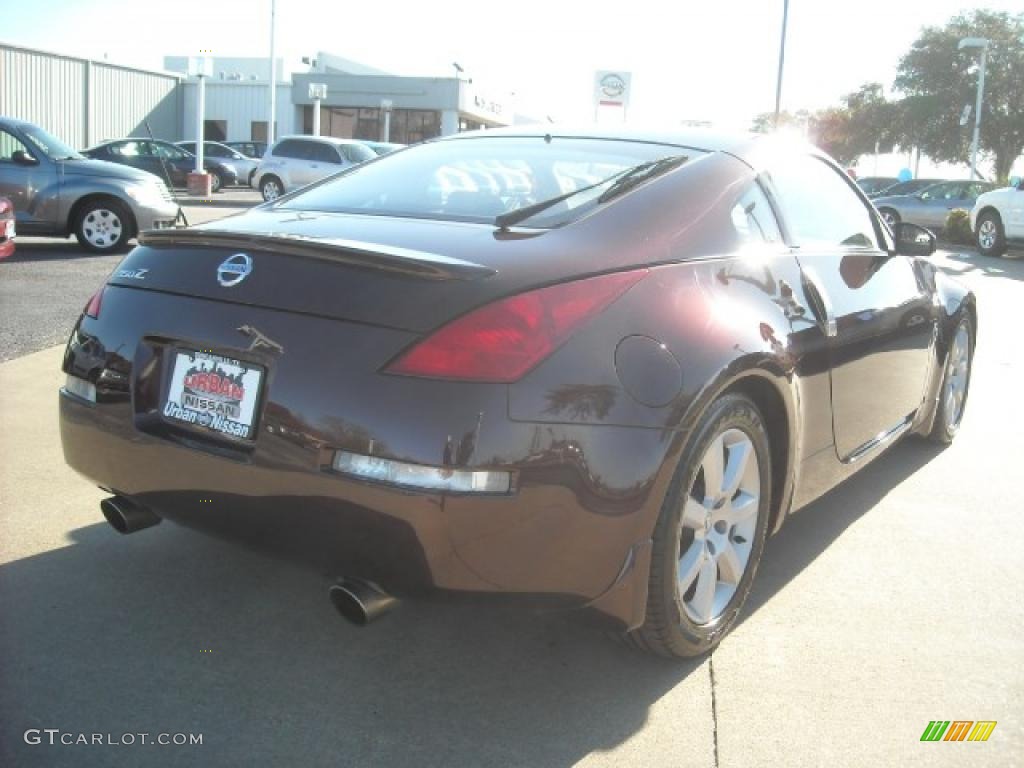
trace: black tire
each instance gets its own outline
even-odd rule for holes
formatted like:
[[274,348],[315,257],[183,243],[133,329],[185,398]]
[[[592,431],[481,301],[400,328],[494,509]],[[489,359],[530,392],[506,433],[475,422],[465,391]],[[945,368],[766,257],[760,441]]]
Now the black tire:
[[[1006,251],[1007,247],[1004,228],[1001,218],[997,212],[989,210],[981,214],[977,220],[975,235],[975,242],[980,253],[985,256],[994,257],[1001,257]],[[982,242],[989,242],[987,248]]]
[[128,241],[135,233],[135,220],[129,208],[118,200],[107,198],[100,198],[86,203],[77,211],[72,228],[77,240],[82,247],[94,253],[113,253],[121,251],[127,247]]
[[[684,449],[680,463],[663,504],[654,533],[645,624],[627,636],[636,648],[667,657],[693,657],[712,651],[735,624],[750,590],[763,550],[768,525],[771,495],[771,474],[769,441],[763,420],[755,404],[744,395],[729,394],[715,401],[701,419]],[[677,571],[684,532],[682,521],[683,505],[701,474],[701,462],[714,440],[730,430],[739,430],[753,445],[760,483],[756,522],[746,567],[736,585],[735,591],[722,610],[707,623],[697,624],[687,614],[677,584]]]
[[269,202],[276,199],[285,193],[283,184],[276,176],[268,175],[262,178],[260,182],[260,191],[264,201]]
[[[969,316],[965,314],[958,323],[949,341],[946,357],[943,362],[943,375],[938,397],[937,410],[931,431],[927,437],[932,441],[944,445],[952,443],[959,429],[968,397],[972,370],[975,339],[972,322]],[[954,374],[955,362],[956,340],[960,333],[961,329],[965,330],[967,343],[965,372]],[[959,375],[962,380],[963,393],[958,406],[946,396],[950,384],[950,379],[955,375]]]
[[226,181],[221,173],[216,171],[211,174],[211,192],[215,194],[220,192],[226,185]]
[[879,209],[879,213],[889,226],[890,228],[894,230],[896,224],[900,223],[901,218],[898,212],[891,208],[883,207]]

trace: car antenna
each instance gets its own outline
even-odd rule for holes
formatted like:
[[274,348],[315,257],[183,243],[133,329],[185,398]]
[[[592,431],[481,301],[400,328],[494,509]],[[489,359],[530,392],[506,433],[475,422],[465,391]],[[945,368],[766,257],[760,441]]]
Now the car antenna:
[[[174,222],[176,226],[180,220],[186,228],[190,225],[185,214],[182,206],[175,192],[169,171],[168,171],[164,157],[159,153],[157,153],[167,184],[167,187],[177,208],[177,213]],[[147,119],[143,119],[143,123],[150,139],[156,141]]]

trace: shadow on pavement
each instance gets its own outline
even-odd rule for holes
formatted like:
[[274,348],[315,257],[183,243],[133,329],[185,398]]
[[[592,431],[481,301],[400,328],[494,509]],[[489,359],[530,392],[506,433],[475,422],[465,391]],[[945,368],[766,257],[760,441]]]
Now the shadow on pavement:
[[[35,261],[74,261],[82,259],[100,259],[110,256],[114,256],[119,259],[124,256],[128,249],[122,252],[114,254],[99,254],[88,251],[80,246],[74,238],[62,241],[34,242],[32,240],[19,238],[16,243],[16,249],[14,254],[0,261],[0,270],[4,264]],[[134,239],[129,242],[132,247],[135,243]]]
[[[7,765],[263,765],[570,766],[592,752],[620,745],[645,726],[651,706],[700,666],[700,660],[675,663],[636,654],[598,633],[551,616],[529,617],[494,607],[408,602],[369,629],[356,629],[337,617],[325,595],[329,580],[304,569],[166,523],[124,539],[101,522],[70,532],[68,546],[0,566],[0,763]],[[792,519],[769,544],[746,614],[766,603],[887,492],[933,458],[939,449],[912,439]],[[92,733],[203,733],[203,747],[55,747],[25,745],[21,735],[30,728]],[[706,729],[708,722],[678,724],[678,728]]]
[[878,504],[888,492],[922,468],[942,452],[943,447],[915,437],[908,437],[842,484],[789,518],[779,533],[768,540],[752,591],[744,610],[744,616],[748,617],[781,590],[849,527]]
[[988,277],[998,277],[1016,280],[1024,280],[1024,253],[1017,251],[1011,251],[1002,257],[989,257],[983,256],[973,250],[966,248],[958,250],[954,248],[944,254],[945,258],[957,264],[958,268],[950,269],[940,265],[940,269],[955,277],[973,272]]

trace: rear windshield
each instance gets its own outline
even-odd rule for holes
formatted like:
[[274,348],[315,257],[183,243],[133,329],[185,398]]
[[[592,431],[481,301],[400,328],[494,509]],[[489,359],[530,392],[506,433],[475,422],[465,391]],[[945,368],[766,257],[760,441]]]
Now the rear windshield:
[[523,222],[524,227],[549,227],[568,222],[593,206],[606,187],[600,183],[634,166],[667,157],[684,156],[690,160],[703,152],[691,148],[634,141],[551,137],[484,137],[424,143],[380,158],[314,186],[279,204],[281,208],[452,220],[491,222],[500,214],[598,184],[596,188],[571,197]]

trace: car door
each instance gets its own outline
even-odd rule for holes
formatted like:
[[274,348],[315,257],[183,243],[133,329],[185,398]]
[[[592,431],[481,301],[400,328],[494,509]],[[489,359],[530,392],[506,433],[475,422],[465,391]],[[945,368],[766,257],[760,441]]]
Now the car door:
[[1024,239],[1024,179],[1022,179],[1015,189],[1011,190],[1007,196],[1005,232],[1007,237],[1017,239]]
[[[42,157],[39,151],[34,151],[15,134],[0,127],[0,196],[8,197],[14,205],[17,228],[27,234],[34,229],[46,229],[55,222],[56,206],[40,205],[39,193],[52,187],[57,180],[55,166]],[[14,159],[19,152],[35,160],[35,164],[25,164]]]
[[941,230],[944,226],[949,213],[956,208],[970,208],[973,203],[968,203],[967,184],[963,182],[949,182],[928,188],[921,196],[924,204],[920,210],[919,219],[912,222],[936,230]]
[[795,248],[808,290],[816,299],[815,311],[828,337],[831,374],[833,432],[837,454],[842,461],[852,459],[873,445],[877,438],[905,424],[909,416],[921,405],[930,364],[936,319],[928,288],[916,258],[890,254],[882,246],[880,223],[844,173],[815,155],[789,157],[769,174],[784,216],[788,237]]
[[310,158],[308,168],[308,183],[312,183],[341,170],[343,166],[343,160],[337,148],[333,145],[322,142],[309,142],[308,145]]

